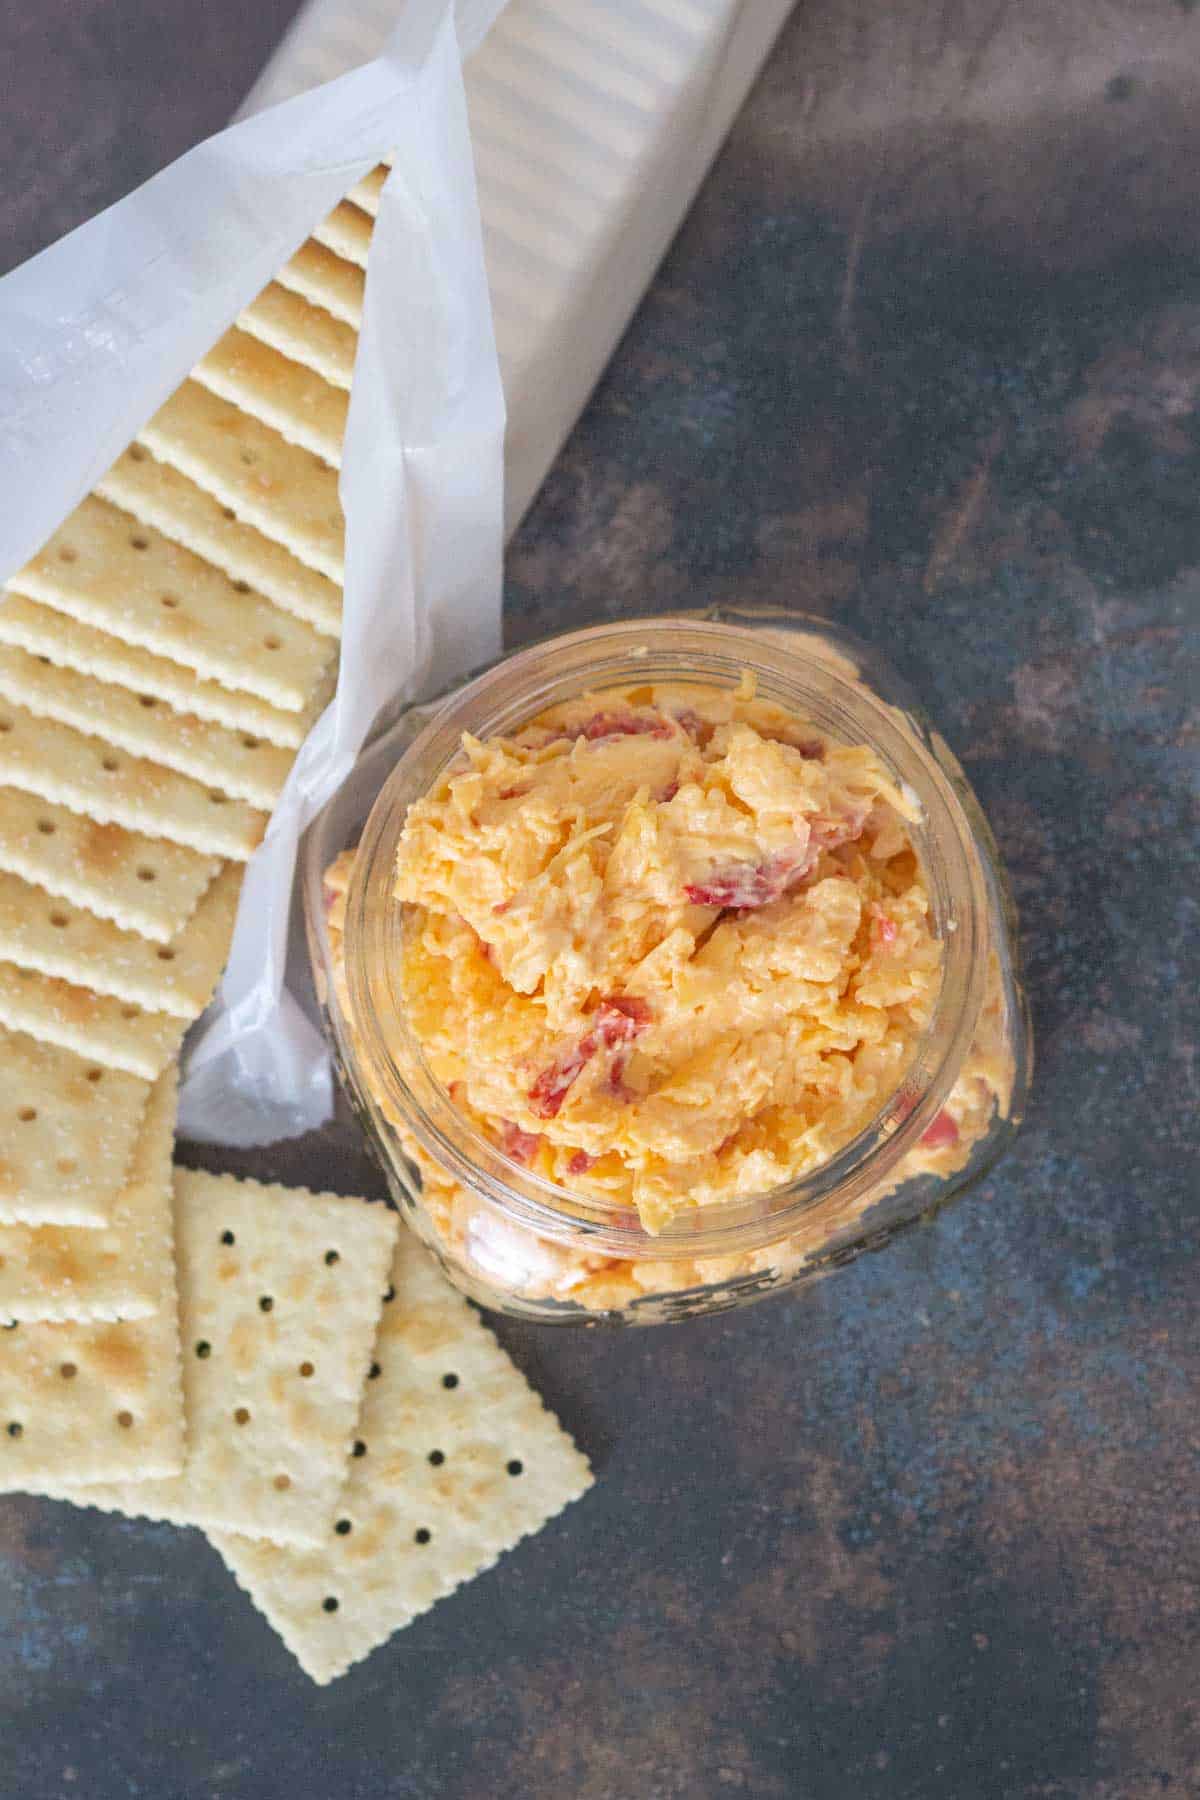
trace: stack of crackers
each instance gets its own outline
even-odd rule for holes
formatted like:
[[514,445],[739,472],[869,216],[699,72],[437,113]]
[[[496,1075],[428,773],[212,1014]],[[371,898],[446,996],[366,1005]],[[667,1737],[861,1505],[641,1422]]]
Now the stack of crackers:
[[312,1677],[327,1681],[584,1490],[588,1466],[462,1300],[383,1206],[173,1169],[178,1057],[184,1033],[208,1003],[229,952],[242,876],[301,742],[334,688],[341,609],[343,530],[337,479],[381,166],[341,203],[172,396],[0,598],[0,1324],[0,1486],[201,1527]]

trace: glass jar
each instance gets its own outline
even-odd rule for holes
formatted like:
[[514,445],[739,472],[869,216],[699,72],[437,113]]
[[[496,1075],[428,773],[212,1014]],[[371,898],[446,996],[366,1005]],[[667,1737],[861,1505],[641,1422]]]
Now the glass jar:
[[[704,613],[592,627],[541,642],[505,658],[432,705],[410,707],[376,740],[307,834],[303,865],[306,923],[316,986],[342,1075],[403,1214],[461,1290],[491,1309],[542,1322],[656,1323],[729,1308],[818,1277],[939,1207],[988,1168],[1018,1128],[1032,1054],[1011,899],[993,838],[959,764],[898,678],[877,654],[818,620],[771,609],[720,608]],[[483,1136],[434,1077],[406,1019],[398,981],[404,910],[393,894],[397,847],[409,805],[432,790],[459,756],[463,732],[482,738],[510,733],[552,705],[608,687],[658,681],[735,688],[748,670],[761,697],[803,717],[828,739],[867,746],[920,809],[910,835],[929,892],[933,929],[942,946],[942,977],[932,1016],[899,1088],[887,1096],[871,1124],[815,1172],[773,1191],[685,1211],[652,1237],[628,1210],[544,1179]]]

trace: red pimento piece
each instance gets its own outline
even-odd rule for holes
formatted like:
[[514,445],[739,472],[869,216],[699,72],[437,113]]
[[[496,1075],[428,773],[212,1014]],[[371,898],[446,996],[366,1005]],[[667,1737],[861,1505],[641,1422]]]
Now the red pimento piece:
[[529,1102],[532,1111],[544,1118],[556,1117],[569,1090],[585,1066],[598,1051],[630,1042],[650,1020],[650,1009],[645,1001],[636,997],[614,996],[602,1001],[594,1014],[592,1025],[578,1043],[565,1051],[536,1078],[529,1091]]
[[898,937],[898,928],[896,922],[886,913],[877,907],[873,907],[873,927],[876,940],[880,945],[892,945]]
[[500,1146],[507,1156],[524,1166],[528,1166],[532,1161],[542,1140],[540,1135],[527,1132],[514,1122],[505,1120],[500,1124]]
[[943,1109],[923,1134],[920,1140],[921,1144],[930,1149],[938,1149],[952,1146],[958,1143],[960,1134],[955,1120]]
[[691,737],[702,747],[708,743],[716,728],[691,708],[684,708],[674,714],[675,721],[686,734]]
[[825,745],[822,740],[814,738],[804,740],[791,746],[795,749],[802,758],[809,760],[823,761],[825,756]]
[[678,780],[672,780],[658,797],[659,804],[666,804],[673,800],[679,790],[679,784]]
[[651,716],[600,711],[589,720],[574,734],[592,742],[619,736],[647,735],[659,738],[666,738],[672,736],[672,728],[669,722],[657,715]]
[[776,900],[806,875],[815,861],[815,854],[806,846],[804,850],[780,852],[758,864],[735,864],[713,870],[705,882],[685,885],[684,894],[692,903],[741,910],[757,909]]
[[579,1176],[588,1172],[599,1159],[582,1150],[576,1150],[569,1159],[566,1166],[566,1173],[571,1176]]

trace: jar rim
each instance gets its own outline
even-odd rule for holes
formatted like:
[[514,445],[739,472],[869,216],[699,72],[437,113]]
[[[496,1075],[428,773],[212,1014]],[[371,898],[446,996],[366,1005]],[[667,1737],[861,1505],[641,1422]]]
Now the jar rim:
[[[510,1219],[541,1236],[607,1256],[669,1260],[750,1250],[776,1241],[833,1193],[851,1202],[882,1186],[933,1121],[958,1077],[983,1006],[988,940],[986,886],[970,821],[918,708],[894,706],[863,683],[856,656],[879,667],[878,654],[838,631],[847,655],[832,648],[827,622],[797,614],[745,610],[737,615],[672,615],[589,627],[543,639],[504,658],[446,698],[400,755],[378,794],[362,833],[346,898],[345,955],[351,1027],[371,1069],[371,1083],[435,1162]],[[396,849],[409,804],[433,788],[460,752],[462,733],[503,736],[558,701],[636,680],[734,686],[749,669],[761,696],[800,713],[828,735],[870,746],[892,778],[913,792],[921,811],[911,833],[927,882],[944,961],[938,997],[899,1086],[886,1097],[869,1124],[819,1168],[766,1192],[686,1210],[652,1238],[615,1203],[576,1193],[522,1167],[476,1130],[432,1072],[407,1018],[395,983],[402,909],[391,895]]]

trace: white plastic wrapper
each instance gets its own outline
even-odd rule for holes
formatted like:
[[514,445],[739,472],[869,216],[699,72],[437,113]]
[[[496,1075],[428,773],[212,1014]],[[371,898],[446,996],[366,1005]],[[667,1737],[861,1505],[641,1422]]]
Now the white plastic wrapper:
[[382,706],[443,684],[497,652],[500,632],[504,409],[489,306],[460,60],[481,39],[504,0],[459,4],[457,26],[451,0],[406,0],[392,39],[376,61],[211,138],[124,200],[0,281],[0,570],[13,571],[33,553],[325,213],[390,150],[396,156],[375,229],[340,481],[347,533],[343,636],[338,692],[302,748],[246,879],[228,971],[186,1061],[179,1129],[188,1136],[244,1146],[316,1127],[331,1111],[332,1079],[324,1040],[286,985],[294,861],[301,832],[348,772]]

